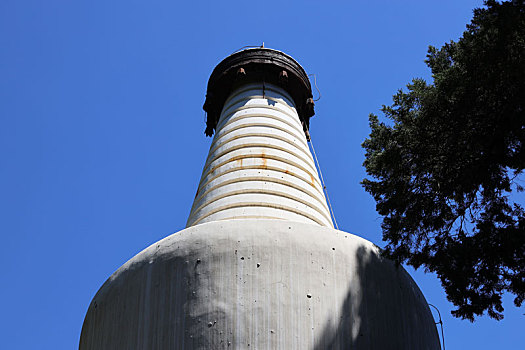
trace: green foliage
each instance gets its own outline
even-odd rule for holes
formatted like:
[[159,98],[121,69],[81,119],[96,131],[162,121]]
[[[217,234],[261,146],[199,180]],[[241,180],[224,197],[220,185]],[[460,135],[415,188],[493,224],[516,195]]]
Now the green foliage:
[[366,153],[365,168],[372,179],[363,179],[362,185],[376,200],[378,213],[383,216],[382,226],[384,240],[388,242],[384,253],[394,260],[435,272],[440,279],[449,299],[457,308],[452,315],[473,321],[474,317],[487,313],[492,318],[501,319],[503,309],[501,301],[504,292],[514,293],[516,306],[521,306],[525,298],[525,211],[514,199],[524,195],[518,180],[525,167],[525,3],[521,1],[499,3],[486,0],[484,8],[474,10],[474,17],[461,38],[438,49],[429,47],[426,63],[432,70],[433,85],[417,78],[407,86],[408,92],[398,91],[391,106],[383,106],[382,111],[391,122],[383,123],[374,115],[370,115],[371,134],[363,143]]

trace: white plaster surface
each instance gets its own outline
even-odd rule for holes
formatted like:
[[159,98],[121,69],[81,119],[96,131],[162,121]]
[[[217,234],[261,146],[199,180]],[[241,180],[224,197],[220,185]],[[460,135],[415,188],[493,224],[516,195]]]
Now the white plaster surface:
[[131,349],[440,349],[439,341],[434,321],[423,295],[405,270],[380,257],[375,246],[362,238],[327,227],[284,220],[244,219],[211,222],[190,227],[154,244],[130,260],[112,275],[95,296],[85,318],[80,341],[80,350]]
[[291,99],[285,91],[273,85],[260,83],[244,85],[234,91],[226,101],[210,148],[194,203],[187,223],[187,227],[202,223],[220,220],[251,218],[290,220],[323,226],[333,227],[332,222],[316,167],[308,146],[298,114]]

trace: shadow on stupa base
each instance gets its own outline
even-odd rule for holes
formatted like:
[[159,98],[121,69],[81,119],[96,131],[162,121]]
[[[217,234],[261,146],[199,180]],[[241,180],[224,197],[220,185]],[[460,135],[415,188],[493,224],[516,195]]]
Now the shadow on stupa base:
[[134,257],[113,274],[95,296],[86,315],[80,341],[80,349],[247,349],[441,349],[434,321],[423,295],[405,270],[380,257],[377,249],[372,243],[353,235],[325,227],[279,220],[251,220],[245,219],[212,222],[191,227],[159,241]]

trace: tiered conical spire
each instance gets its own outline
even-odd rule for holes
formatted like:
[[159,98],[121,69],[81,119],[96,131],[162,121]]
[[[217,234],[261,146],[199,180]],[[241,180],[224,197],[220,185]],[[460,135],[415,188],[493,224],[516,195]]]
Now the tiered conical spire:
[[271,219],[281,219],[333,227],[330,215],[312,155],[309,150],[303,128],[292,98],[281,88],[270,84],[252,83],[236,88],[226,100],[216,127],[216,131],[203,172],[195,200],[187,224],[191,226],[209,221],[248,218]]

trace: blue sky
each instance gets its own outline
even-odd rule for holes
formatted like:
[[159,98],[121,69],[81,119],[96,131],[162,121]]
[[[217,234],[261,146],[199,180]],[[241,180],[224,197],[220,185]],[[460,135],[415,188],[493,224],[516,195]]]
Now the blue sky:
[[[152,243],[184,228],[211,139],[204,136],[204,113],[202,109],[208,76],[221,59],[244,45],[265,45],[293,55],[309,73],[315,73],[322,96],[310,125],[312,136],[340,229],[362,236],[381,246],[380,218],[375,211],[375,203],[359,184],[365,174],[361,165],[365,155],[359,144],[368,136],[368,114],[391,102],[391,96],[415,77],[431,78],[423,61],[428,45],[439,46],[460,36],[480,1],[268,1],[264,2],[204,1],[43,1],[1,0],[0,7],[0,179],[1,278],[0,349],[71,349],[77,347],[84,316],[90,301],[100,286],[119,266]],[[483,316],[474,323],[451,318],[451,308],[436,276],[408,269],[429,301],[440,309],[445,325],[446,349],[520,349],[525,341],[525,310],[513,307],[511,298],[505,298],[505,320],[498,322]]]

